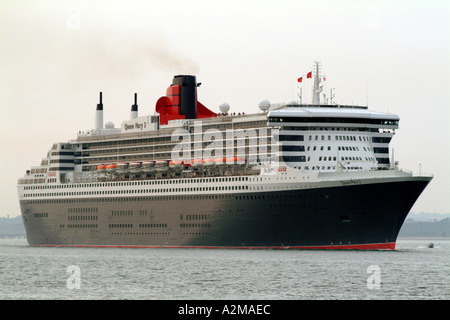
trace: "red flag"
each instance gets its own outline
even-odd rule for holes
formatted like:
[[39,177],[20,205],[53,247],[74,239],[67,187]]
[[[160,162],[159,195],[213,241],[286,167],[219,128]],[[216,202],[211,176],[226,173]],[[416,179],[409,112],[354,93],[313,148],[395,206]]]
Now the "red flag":
[[298,78],[298,82],[300,82],[301,84],[302,80],[303,77],[299,77],[301,78]]
[[312,72],[310,72],[307,74],[307,78],[312,78]]

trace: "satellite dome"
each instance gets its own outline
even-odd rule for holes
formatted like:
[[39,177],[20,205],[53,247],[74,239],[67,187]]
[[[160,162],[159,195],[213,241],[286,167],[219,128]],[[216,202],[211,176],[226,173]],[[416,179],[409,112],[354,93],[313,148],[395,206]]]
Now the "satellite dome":
[[295,100],[290,100],[287,104],[287,105],[292,106],[299,105],[299,102]]
[[270,107],[270,101],[267,99],[262,99],[259,103],[259,108],[263,111],[267,111]]
[[228,103],[224,102],[219,106],[220,111],[223,113],[227,113],[229,111],[230,107],[230,105]]
[[106,123],[105,126],[106,129],[113,129],[114,127],[114,123],[110,121]]

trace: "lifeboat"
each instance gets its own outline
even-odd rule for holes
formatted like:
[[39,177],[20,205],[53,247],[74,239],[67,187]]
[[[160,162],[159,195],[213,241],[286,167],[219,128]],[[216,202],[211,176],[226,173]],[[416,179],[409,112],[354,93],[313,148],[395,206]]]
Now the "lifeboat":
[[169,167],[169,162],[165,160],[160,160],[156,161],[155,165],[155,169],[158,171],[164,171],[168,169]]
[[245,165],[246,163],[246,158],[244,157],[236,157],[238,158],[237,160],[237,164],[241,165]]
[[141,170],[141,167],[142,163],[140,162],[130,162],[129,166],[129,170],[135,172],[137,172]]
[[185,168],[190,168],[191,166],[191,161],[189,160],[185,160],[184,159],[183,164]]
[[226,165],[226,158],[224,157],[217,157],[219,158],[214,158],[214,164],[217,165]]
[[104,164],[100,164],[102,165],[97,165],[96,168],[97,172],[106,172],[106,165]]
[[229,165],[234,165],[235,163],[235,161],[236,157],[227,157],[226,160],[226,164]]
[[109,172],[113,172],[115,171],[117,166],[116,165],[115,163],[111,163],[111,164],[106,165],[106,171]]
[[116,166],[117,173],[118,172],[126,172],[128,169],[128,163],[124,162],[119,162]]
[[155,165],[155,162],[153,161],[143,161],[142,164],[142,170],[146,172],[150,172],[154,170],[155,168],[154,169]]
[[214,158],[207,158],[205,159],[204,160],[204,165],[206,166],[210,166],[214,164]]
[[183,161],[179,160],[173,160],[169,162],[169,164],[170,168],[180,170],[184,168],[184,166]]
[[246,161],[245,157],[238,157],[234,156],[236,157],[227,157],[226,160],[226,164],[229,165],[243,165],[247,162]]
[[191,161],[191,166],[195,167],[199,167],[203,165],[203,159],[194,159],[192,160]]

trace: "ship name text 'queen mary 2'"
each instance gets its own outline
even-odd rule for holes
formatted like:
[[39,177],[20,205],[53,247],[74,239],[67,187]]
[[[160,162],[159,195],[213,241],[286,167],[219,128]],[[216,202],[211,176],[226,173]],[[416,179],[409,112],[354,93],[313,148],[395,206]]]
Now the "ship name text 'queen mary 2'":
[[129,118],[117,129],[112,122],[103,123],[102,92],[95,113],[95,128],[78,132],[77,138],[66,142],[54,143],[40,165],[32,167],[18,182],[19,201],[28,243],[34,246],[52,246],[202,248],[323,249],[394,249],[398,233],[410,209],[431,180],[431,176],[414,176],[411,172],[400,169],[389,153],[389,144],[400,122],[397,115],[372,111],[364,106],[341,105],[320,100],[321,78],[319,66],[316,62],[314,76],[312,103],[271,104],[268,100],[260,100],[260,112],[254,114],[232,113],[228,104],[222,103],[217,114],[204,106],[197,98],[199,84],[193,75],[176,75],[164,95],[157,100],[154,115],[139,116],[136,93]]

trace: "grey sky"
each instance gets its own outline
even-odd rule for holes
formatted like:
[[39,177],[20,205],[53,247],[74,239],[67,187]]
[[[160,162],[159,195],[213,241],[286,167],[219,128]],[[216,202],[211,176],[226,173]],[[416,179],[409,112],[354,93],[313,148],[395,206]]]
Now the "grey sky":
[[[258,112],[257,102],[264,97],[275,103],[297,98],[297,78],[311,71],[315,60],[321,61],[323,72],[326,76],[324,93],[335,87],[335,101],[344,104],[368,104],[372,110],[394,113],[400,115],[400,127],[391,143],[401,167],[409,170],[433,173],[435,178],[412,209],[416,211],[450,213],[450,117],[448,97],[450,85],[450,1],[255,1],[43,1],[4,1],[0,3],[0,93],[1,201],[0,216],[20,214],[16,190],[17,178],[32,166],[38,165],[53,143],[75,139],[77,131],[92,128],[99,91],[103,91],[104,119],[119,125],[128,118],[134,92],[138,93],[139,115],[153,114],[156,100],[163,95],[174,74],[193,73],[202,84],[198,91],[199,99],[205,106],[217,112],[221,102],[229,102],[232,112]],[[304,98],[310,97],[308,83],[303,83]]]

